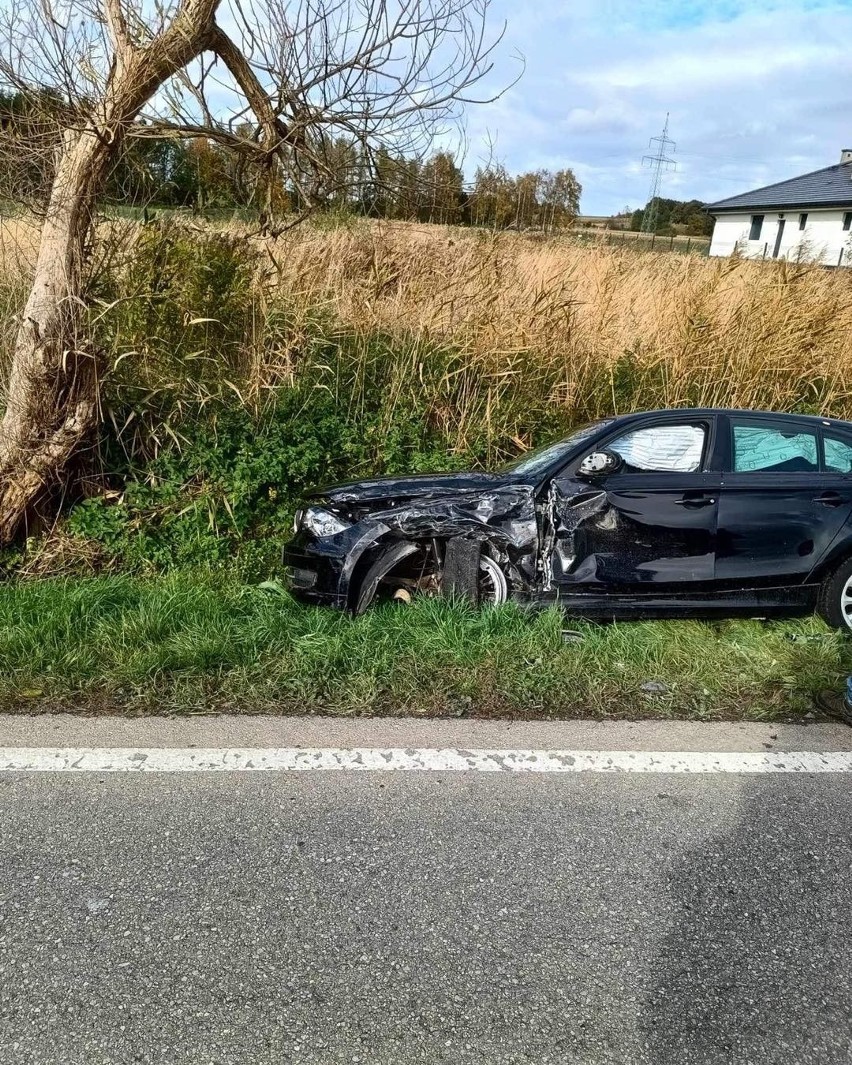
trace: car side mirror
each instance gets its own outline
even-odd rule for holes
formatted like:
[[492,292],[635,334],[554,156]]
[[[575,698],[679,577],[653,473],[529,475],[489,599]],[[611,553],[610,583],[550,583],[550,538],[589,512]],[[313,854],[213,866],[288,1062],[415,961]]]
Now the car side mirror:
[[592,480],[600,478],[616,472],[623,466],[623,459],[613,451],[604,450],[589,454],[581,462],[577,471],[578,476]]

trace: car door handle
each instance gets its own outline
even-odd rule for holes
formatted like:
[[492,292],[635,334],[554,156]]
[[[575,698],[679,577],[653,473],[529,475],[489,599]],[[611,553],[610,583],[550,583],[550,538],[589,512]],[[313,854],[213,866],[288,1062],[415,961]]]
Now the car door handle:
[[678,505],[691,508],[698,508],[716,504],[716,498],[701,494],[697,494],[693,496],[684,496],[683,498],[673,501]]
[[841,494],[835,491],[827,491],[813,498],[813,502],[832,507],[837,507],[847,501]]

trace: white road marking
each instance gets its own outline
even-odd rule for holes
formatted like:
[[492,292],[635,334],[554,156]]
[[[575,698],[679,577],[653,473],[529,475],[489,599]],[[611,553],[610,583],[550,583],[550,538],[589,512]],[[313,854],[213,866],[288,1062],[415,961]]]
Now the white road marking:
[[0,747],[0,772],[222,772],[245,771],[364,771],[589,773],[722,774],[770,773],[852,773],[852,751],[830,752],[679,752],[429,748],[44,748]]

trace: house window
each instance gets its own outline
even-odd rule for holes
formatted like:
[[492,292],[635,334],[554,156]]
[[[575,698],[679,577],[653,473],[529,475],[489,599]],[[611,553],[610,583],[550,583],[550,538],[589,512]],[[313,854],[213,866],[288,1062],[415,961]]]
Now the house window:
[[799,230],[803,230],[807,227],[808,214],[806,213],[799,213]]
[[843,231],[849,231],[852,226],[852,212],[845,212],[843,219]]
[[759,240],[761,235],[762,227],[764,219],[764,215],[751,215],[751,224],[749,236],[749,240]]

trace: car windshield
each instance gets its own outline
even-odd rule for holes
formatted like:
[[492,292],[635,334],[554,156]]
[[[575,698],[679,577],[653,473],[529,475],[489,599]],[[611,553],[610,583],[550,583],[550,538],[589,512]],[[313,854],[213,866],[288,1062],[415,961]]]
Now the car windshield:
[[594,421],[578,429],[569,436],[557,442],[525,454],[514,460],[501,468],[501,472],[511,472],[537,475],[545,470],[562,456],[567,454],[607,425],[611,423],[613,419]]

